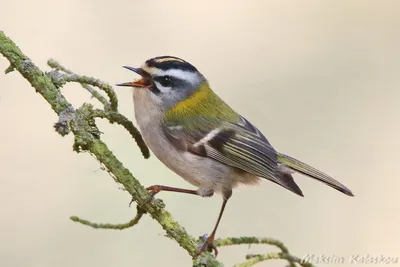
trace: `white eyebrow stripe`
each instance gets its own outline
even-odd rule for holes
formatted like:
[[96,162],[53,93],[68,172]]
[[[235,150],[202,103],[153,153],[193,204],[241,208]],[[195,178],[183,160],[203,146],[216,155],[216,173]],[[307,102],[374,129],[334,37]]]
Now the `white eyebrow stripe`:
[[200,78],[198,74],[194,72],[181,70],[179,69],[170,69],[165,71],[158,69],[157,70],[153,72],[158,76],[169,76],[173,77],[186,81],[190,83],[195,84],[199,82]]

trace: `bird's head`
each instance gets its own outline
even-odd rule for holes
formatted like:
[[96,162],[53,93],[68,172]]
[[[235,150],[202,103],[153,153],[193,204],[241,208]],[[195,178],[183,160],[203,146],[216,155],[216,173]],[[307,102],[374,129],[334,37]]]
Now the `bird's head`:
[[196,92],[205,86],[208,87],[208,83],[204,76],[192,65],[183,59],[171,56],[160,56],[148,60],[139,68],[125,66],[123,67],[138,74],[142,77],[141,78],[132,82],[127,82],[116,85],[121,86],[127,86],[132,87],[136,90],[148,90],[145,92],[151,94],[151,100],[166,109],[171,108],[182,101],[187,99]]

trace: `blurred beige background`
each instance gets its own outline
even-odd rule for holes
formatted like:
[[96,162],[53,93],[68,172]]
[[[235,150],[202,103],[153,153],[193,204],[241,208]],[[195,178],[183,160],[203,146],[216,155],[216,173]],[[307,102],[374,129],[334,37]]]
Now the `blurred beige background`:
[[[400,196],[399,192],[400,106],[400,1],[213,1],[63,1],[1,1],[0,26],[37,65],[46,70],[46,60],[52,56],[77,73],[95,76],[113,84],[134,78],[122,65],[138,66],[148,58],[160,55],[173,55],[181,57],[196,65],[209,79],[215,91],[263,131],[275,147],[333,175],[354,191],[356,198],[349,198],[319,183],[297,174],[296,180],[306,195],[303,199],[265,180],[260,187],[237,189],[228,205],[218,233],[218,237],[239,236],[265,236],[280,239],[299,257],[309,254],[344,257],[348,258],[354,254],[400,257]],[[90,155],[72,153],[73,136],[61,137],[51,128],[57,118],[49,106],[17,72],[8,75],[0,74],[0,109],[2,129],[0,133],[0,265],[10,267],[35,266],[190,266],[190,257],[176,243],[164,237],[164,232],[155,221],[146,216],[138,226],[124,231],[96,230],[71,222],[68,216],[75,215],[97,222],[120,223],[130,221],[136,210],[128,207],[129,198]],[[134,142],[122,128],[99,121],[104,141],[144,185],[159,184],[190,187],[185,181],[167,169],[153,156],[148,161],[142,158]],[[221,201],[219,196],[209,199],[165,193],[159,195],[178,221],[193,235],[198,236],[209,232],[214,225]],[[242,261],[246,253],[261,253],[276,250],[266,246],[241,246],[221,249],[219,259],[229,266]],[[95,101],[78,85],[70,84],[62,90],[74,105]],[[116,88],[120,101],[120,110],[130,118],[134,118],[130,89]],[[285,266],[285,262],[275,261],[258,266]],[[8,62],[0,57],[1,70],[6,69]]]

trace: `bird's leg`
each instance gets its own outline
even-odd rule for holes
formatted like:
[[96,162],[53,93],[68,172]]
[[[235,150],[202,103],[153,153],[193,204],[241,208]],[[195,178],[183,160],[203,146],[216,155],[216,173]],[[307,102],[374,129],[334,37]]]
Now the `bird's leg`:
[[[199,190],[194,190],[178,188],[161,185],[153,185],[148,187],[147,186],[146,190],[150,191],[150,198],[149,198],[144,202],[146,203],[152,199],[156,194],[162,191],[176,192],[189,194],[196,195],[204,197],[209,197],[213,196],[214,192],[213,190],[205,190],[207,191],[202,190],[198,191]],[[133,200],[129,203],[129,207],[132,204]]]
[[199,195],[198,191],[196,190],[185,189],[172,187],[161,185],[153,185],[151,186],[146,188],[146,190],[150,191],[151,196],[153,197],[158,193],[161,191],[177,192],[182,193],[190,194],[195,195]]
[[216,247],[215,247],[213,243],[214,241],[216,232],[223,214],[226,205],[228,201],[232,194],[232,190],[230,189],[223,192],[223,201],[218,218],[214,228],[210,235],[209,235],[204,243],[198,251],[195,257],[199,255],[204,251],[213,249],[216,257],[218,255],[218,251]]

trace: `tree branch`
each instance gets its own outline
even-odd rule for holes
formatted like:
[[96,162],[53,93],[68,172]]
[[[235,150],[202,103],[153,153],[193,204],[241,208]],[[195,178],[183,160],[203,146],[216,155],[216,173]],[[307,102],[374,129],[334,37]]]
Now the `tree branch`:
[[[203,239],[196,240],[188,234],[182,226],[172,218],[171,214],[166,210],[162,200],[151,198],[147,191],[133,175],[123,165],[100,139],[101,133],[95,122],[96,117],[106,119],[111,123],[121,124],[131,135],[135,140],[145,158],[151,155],[140,134],[131,121],[118,112],[118,99],[112,87],[106,83],[94,78],[78,75],[64,67],[54,60],[47,61],[50,67],[57,69],[47,73],[42,72],[15,44],[0,31],[0,53],[7,58],[11,65],[5,70],[5,74],[16,70],[35,88],[36,92],[40,93],[59,117],[58,121],[54,126],[55,130],[63,136],[72,133],[74,137],[73,149],[77,152],[87,152],[94,156],[117,182],[123,185],[124,189],[132,196],[132,200],[137,203],[138,211],[134,219],[127,223],[118,225],[93,223],[75,216],[71,216],[71,220],[94,228],[113,229],[121,230],[136,225],[144,214],[148,214],[160,224],[168,237],[174,240],[194,258],[198,248]],[[300,259],[290,255],[287,248],[279,241],[273,239],[250,237],[243,237],[239,238],[229,238],[216,240],[215,245],[220,247],[225,246],[245,244],[268,244],[276,246],[280,249],[282,253],[272,253],[264,255],[248,255],[245,262],[236,266],[251,266],[262,261],[272,259],[287,259],[291,267],[298,263],[303,266],[311,267],[311,264],[302,263]],[[77,109],[70,104],[59,89],[67,82],[78,82],[104,105],[104,110],[94,109],[92,105],[85,103]],[[213,254],[206,252],[193,260],[193,266],[203,266],[222,267],[222,263],[216,260]],[[91,86],[95,86],[105,92],[110,100],[109,101]]]
[[269,238],[247,237],[243,237],[235,238],[231,238],[219,239],[215,241],[215,245],[218,247],[230,246],[234,245],[253,244],[265,244],[274,246],[278,247],[281,251],[281,253],[271,253],[264,255],[246,255],[247,262],[242,263],[235,266],[240,267],[251,266],[259,262],[268,260],[273,259],[284,259],[288,260],[289,266],[294,267],[296,262],[303,266],[308,267],[312,267],[312,265],[308,263],[302,263],[300,259],[291,255],[290,254],[288,248],[280,241],[275,239]]
[[[178,224],[172,217],[170,213],[164,209],[164,205],[161,200],[152,199],[151,201],[147,201],[150,196],[143,186],[139,182],[123,165],[108,148],[104,142],[99,139],[100,133],[95,124],[93,117],[93,108],[90,104],[85,104],[76,111],[72,106],[65,98],[54,83],[50,76],[44,73],[17,47],[13,41],[6,37],[2,31],[0,31],[0,53],[7,58],[13,67],[35,88],[36,92],[40,93],[56,113],[62,117],[62,122],[65,133],[71,130],[75,137],[74,150],[78,152],[88,151],[96,157],[107,169],[114,177],[117,182],[121,183],[130,194],[135,202],[162,226],[166,232],[168,237],[173,239],[193,257],[196,253],[196,243],[188,234],[183,227]],[[54,127],[60,126],[60,120]],[[101,84],[95,83],[96,86]]]
[[140,133],[129,119],[128,119],[123,115],[117,112],[95,109],[97,110],[93,110],[93,117],[101,118],[106,119],[111,123],[116,123],[124,127],[131,135],[135,140],[137,144],[141,150],[142,154],[146,159],[150,157],[150,153],[148,148],[145,143]]
[[261,255],[247,255],[246,257],[246,261],[242,263],[234,265],[234,267],[247,267],[252,266],[263,261],[265,261],[273,259],[284,259],[289,261],[291,267],[292,266],[297,266],[293,263],[297,263],[301,266],[306,267],[313,267],[315,266],[310,263],[306,262],[304,262],[300,259],[296,257],[286,253],[267,253],[269,254]]
[[137,224],[142,217],[145,212],[145,211],[138,207],[137,209],[137,213],[135,217],[127,223],[121,224],[114,224],[94,223],[80,218],[76,216],[71,216],[70,219],[75,222],[81,223],[81,224],[89,226],[96,229],[104,229],[123,230],[132,227]]
[[215,245],[218,247],[247,244],[266,244],[275,246],[279,248],[282,252],[283,253],[288,253],[288,250],[285,245],[281,242],[277,240],[270,238],[247,237],[241,237],[239,238],[231,238],[219,239],[215,241]]
[[[101,102],[106,110],[110,109],[110,103],[103,95],[99,93],[96,89],[89,85],[84,83],[81,83],[81,86],[85,89],[95,98]],[[60,64],[60,63],[53,59],[49,59],[47,63],[49,66],[55,69],[57,69],[69,74],[73,74],[73,72]]]
[[[51,77],[53,83],[57,88],[62,87],[65,83],[70,82],[77,82],[81,84],[95,86],[102,90],[107,94],[110,99],[110,104],[106,106],[107,110],[108,108],[114,111],[118,111],[118,100],[114,90],[113,90],[112,86],[98,79],[91,77],[76,74],[72,73],[73,74],[65,73],[61,73],[57,70],[52,71],[46,74]],[[92,96],[94,93],[98,98],[100,94],[91,87]],[[101,101],[105,101],[101,97]],[[108,100],[106,103],[108,104]]]

